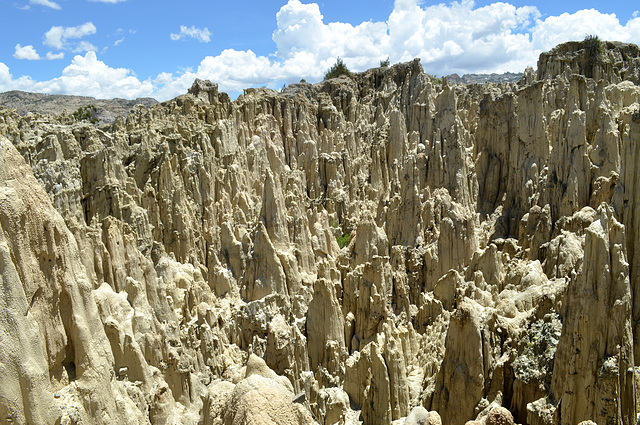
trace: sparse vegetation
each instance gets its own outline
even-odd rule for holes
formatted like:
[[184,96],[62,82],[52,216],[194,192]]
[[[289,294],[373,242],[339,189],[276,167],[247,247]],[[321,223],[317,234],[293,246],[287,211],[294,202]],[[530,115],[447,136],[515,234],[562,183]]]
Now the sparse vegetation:
[[582,47],[585,52],[587,63],[585,71],[585,75],[590,78],[594,78],[594,69],[595,65],[601,61],[604,50],[604,46],[602,42],[597,35],[587,35],[582,43]]
[[348,244],[350,240],[350,233],[346,233],[341,236],[336,237],[336,240],[338,244],[341,249],[348,245]]
[[632,120],[637,123],[640,123],[640,108],[638,108],[633,112],[632,116]]
[[351,73],[340,57],[337,57],[336,63],[326,73],[324,78],[325,80],[338,77],[342,75],[347,75],[345,76],[351,77]]
[[380,61],[380,67],[389,67],[390,65],[390,59],[387,55],[387,58],[383,60]]
[[71,115],[78,121],[87,121],[93,124],[97,124],[99,120],[95,116],[97,109],[94,105],[90,104],[89,105],[83,106],[74,111]]
[[437,84],[441,84],[442,83],[442,79],[438,77],[434,74],[426,74],[432,79],[433,83]]
[[343,234],[338,221],[333,217],[330,221],[330,225],[336,238],[336,240],[340,248],[341,249],[348,245],[351,236],[350,232],[345,233]]
[[583,48],[584,48],[590,63],[595,63],[600,59],[604,49],[603,43],[602,42],[597,35],[587,35],[582,43]]
[[519,354],[513,363],[514,374],[518,380],[526,383],[537,382],[543,384],[546,390],[550,387],[556,349],[559,341],[562,325],[559,314],[552,312],[538,321],[534,322],[529,330],[524,336],[519,345]]

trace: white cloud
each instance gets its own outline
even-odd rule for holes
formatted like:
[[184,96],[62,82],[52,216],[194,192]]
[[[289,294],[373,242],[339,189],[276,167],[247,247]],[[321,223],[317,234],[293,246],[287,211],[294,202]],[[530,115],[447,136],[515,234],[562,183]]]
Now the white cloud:
[[49,52],[46,55],[46,59],[49,60],[56,60],[63,59],[65,55],[64,52],[55,53]]
[[205,57],[195,72],[186,72],[179,75],[163,74],[161,79],[154,80],[158,87],[155,95],[164,99],[186,92],[195,77],[209,79],[219,84],[222,91],[237,92],[249,86],[266,86],[277,88],[284,82],[296,81],[302,78],[317,82],[339,55],[352,70],[361,71],[378,65],[380,60],[389,56],[393,63],[420,57],[426,70],[438,75],[491,72],[522,71],[528,66],[535,66],[540,53],[566,41],[581,40],[588,34],[597,34],[603,39],[640,43],[640,18],[633,19],[623,25],[613,16],[590,10],[543,19],[535,6],[517,7],[507,3],[494,3],[477,9],[471,0],[428,6],[417,0],[396,0],[393,11],[386,22],[364,22],[358,25],[338,22],[325,23],[317,3],[304,4],[297,0],[289,0],[276,15],[277,27],[273,34],[276,50],[274,55],[260,56],[250,51],[225,50],[218,55]]
[[98,59],[95,52],[87,52],[84,56],[78,55],[74,57],[70,65],[64,69],[61,76],[47,81],[36,82],[29,77],[21,77],[17,79],[13,79],[7,66],[0,62],[0,91],[17,89],[42,93],[84,95],[99,98],[111,98],[115,97],[132,98],[153,95],[154,88],[150,80],[140,81],[131,70],[123,68],[111,68]]
[[[195,78],[209,79],[219,84],[220,90],[236,93],[247,87],[266,86],[277,89],[285,82],[289,83],[304,78],[311,82],[319,80],[339,55],[353,71],[361,71],[374,66],[387,57],[394,63],[420,57],[427,72],[439,75],[488,72],[523,71],[526,66],[535,66],[540,52],[548,50],[565,41],[583,39],[588,34],[596,34],[602,39],[640,43],[640,17],[636,16],[625,23],[613,15],[587,10],[543,18],[535,6],[517,7],[508,3],[495,3],[477,8],[472,0],[429,5],[419,0],[396,0],[391,14],[385,22],[364,22],[357,25],[339,22],[325,23],[318,4],[289,0],[276,15],[277,26],[273,33],[274,53],[262,56],[250,51],[228,49],[215,56],[206,56],[194,69],[186,68],[179,72],[162,72],[141,82],[130,69],[115,69],[98,60],[92,44],[78,39],[96,32],[95,26],[90,22],[77,27],[53,27],[45,36],[45,44],[54,48],[87,52],[84,56],[75,56],[59,78],[37,83],[28,77],[12,78],[8,68],[0,66],[0,88],[15,87],[51,93],[80,93],[103,97],[124,97],[151,96],[164,100],[186,92]],[[207,42],[212,34],[206,29],[181,26],[179,34],[171,34],[172,39],[194,38]]]
[[58,4],[50,0],[30,0],[30,3],[40,5],[51,8],[56,10],[60,10],[61,6]]
[[129,69],[121,68],[111,68],[98,59],[95,52],[90,51],[83,56],[78,55],[74,57],[71,64],[64,69],[61,77],[47,82],[47,86],[51,92],[58,92],[90,95],[98,98],[119,97],[132,98],[150,94],[153,89],[150,82],[141,82]]
[[85,41],[80,41],[73,50],[74,53],[81,53],[85,52],[92,51],[94,52],[98,50],[96,46],[89,42]]
[[12,81],[12,77],[9,71],[9,69],[4,63],[0,62],[0,89],[2,89],[7,84],[11,82]]
[[593,9],[579,11],[573,14],[565,13],[559,16],[552,16],[543,21],[538,21],[533,32],[533,47],[540,49],[547,49],[568,40],[583,40],[587,34],[597,34],[602,40],[613,40],[640,44],[640,20],[636,18],[630,20],[623,26],[618,19],[615,14],[603,14]]
[[[32,45],[22,46],[18,43],[15,48],[14,58],[18,59],[35,60],[39,60],[43,58],[38,54],[36,50]],[[64,52],[55,53],[51,52],[48,52],[45,57],[48,60],[55,60],[64,58]]]
[[45,33],[43,44],[59,50],[69,48],[69,40],[74,39],[78,39],[90,35],[95,34],[97,30],[95,26],[91,21],[78,26],[72,27],[53,26],[50,30]]
[[453,2],[449,5],[441,4],[422,8],[416,0],[398,0],[387,22],[389,37],[378,45],[381,50],[388,52],[392,62],[411,60],[414,57],[421,57],[424,68],[440,75],[455,72],[488,72],[497,71],[496,66],[503,66],[509,70],[522,70],[528,65],[533,65],[531,50],[528,46],[528,36],[518,32],[540,16],[536,7],[526,7],[518,8],[508,3],[495,3],[476,9],[472,1]]
[[196,28],[195,26],[187,27],[181,24],[180,28],[180,32],[178,34],[172,33],[170,34],[170,38],[175,41],[187,38],[194,38],[200,41],[205,43],[210,41],[211,32],[206,27],[203,29]]
[[11,90],[22,90],[27,91],[32,90],[33,85],[36,83],[31,77],[26,76],[22,76],[16,79],[14,79],[8,67],[4,63],[0,62],[0,92]]
[[336,22],[325,23],[317,3],[304,4],[297,0],[289,0],[277,14],[277,28],[272,35],[277,47],[277,57],[285,61],[301,51],[311,53],[315,58],[303,75],[313,76],[318,74],[314,69],[326,70],[327,65],[334,62],[336,56],[341,56],[349,67],[355,70],[362,70],[378,65],[379,60],[389,56],[392,62],[407,61],[419,56],[428,72],[444,75],[455,72],[464,73],[522,71],[527,66],[535,66],[540,53],[568,40],[581,40],[588,34],[597,34],[603,39],[640,43],[640,21],[631,20],[624,25],[613,15],[602,14],[594,9],[543,19],[535,6],[517,7],[508,3],[494,3],[477,9],[473,0],[427,5],[418,0],[396,0],[391,14],[386,22],[364,22],[358,25]]
[[15,47],[15,52],[13,56],[14,58],[22,60],[40,60],[41,58],[32,45],[22,46],[18,43]]

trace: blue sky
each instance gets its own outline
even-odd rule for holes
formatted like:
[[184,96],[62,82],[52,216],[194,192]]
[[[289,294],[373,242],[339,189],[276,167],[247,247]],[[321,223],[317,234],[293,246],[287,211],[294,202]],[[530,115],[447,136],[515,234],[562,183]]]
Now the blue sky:
[[527,66],[535,66],[539,53],[567,40],[580,40],[591,33],[604,39],[640,43],[640,6],[628,1],[526,1],[496,2],[463,0],[456,2],[405,0],[307,1],[297,0],[229,1],[121,0],[2,0],[0,7],[3,16],[0,34],[0,92],[14,89],[39,92],[87,95],[102,98],[151,96],[163,101],[185,92],[196,77],[213,80],[233,96],[250,86],[267,86],[275,89],[304,78],[312,82],[318,81],[339,55],[352,70],[361,71],[373,67],[388,56],[393,63],[420,57],[426,71],[438,75],[508,71],[521,72]]

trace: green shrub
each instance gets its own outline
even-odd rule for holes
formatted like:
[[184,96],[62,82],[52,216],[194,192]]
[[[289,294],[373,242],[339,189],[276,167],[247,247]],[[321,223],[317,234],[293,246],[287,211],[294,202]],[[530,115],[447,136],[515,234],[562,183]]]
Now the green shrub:
[[341,249],[348,245],[348,244],[350,240],[350,233],[348,233],[341,236],[336,237],[336,240],[338,244]]
[[389,67],[390,65],[390,59],[387,55],[387,58],[385,60],[381,60],[380,63],[380,67]]
[[94,116],[97,111],[97,109],[94,105],[90,104],[79,108],[71,114],[78,121],[87,121],[93,124],[97,123],[99,120],[96,118]]
[[582,47],[584,48],[588,58],[591,63],[596,62],[600,59],[604,49],[603,43],[597,35],[587,35],[582,43]]
[[426,74],[430,77],[434,84],[442,84],[442,79],[438,77],[434,74]]
[[585,51],[587,62],[587,67],[585,73],[587,77],[593,78],[594,66],[601,60],[602,54],[604,51],[604,46],[602,42],[597,35],[587,35],[582,43],[582,47]]
[[338,77],[342,75],[351,76],[351,73],[340,57],[338,57],[336,62],[326,73],[324,78],[325,80]]

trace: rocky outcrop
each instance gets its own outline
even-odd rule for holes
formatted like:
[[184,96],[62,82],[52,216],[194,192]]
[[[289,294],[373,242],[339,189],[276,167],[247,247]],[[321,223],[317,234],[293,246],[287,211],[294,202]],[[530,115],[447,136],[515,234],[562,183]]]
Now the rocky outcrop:
[[0,416],[15,423],[182,423],[186,424],[311,423],[331,424],[468,423],[573,424],[583,420],[632,425],[638,412],[640,219],[640,182],[635,172],[640,134],[640,92],[636,78],[638,48],[605,42],[599,54],[584,62],[586,45],[573,42],[541,56],[537,74],[529,68],[517,84],[458,85],[425,75],[418,60],[314,84],[293,84],[281,92],[251,88],[233,102],[212,83],[197,80],[188,94],[101,125],[74,121],[66,117],[0,111],[0,253],[2,282]]
[[564,320],[563,329],[556,353],[552,390],[556,399],[560,401],[559,422],[563,424],[576,423],[590,418],[602,423],[634,423],[636,412],[636,404],[631,317],[631,297],[627,262],[624,250],[624,227],[615,219],[613,209],[604,204],[598,210],[599,217],[586,230],[583,268],[577,279],[570,284],[567,302],[570,307]]
[[636,84],[640,84],[640,50],[638,45],[618,42],[601,41],[595,36],[591,36],[580,42],[571,42],[560,45],[548,52],[542,53],[538,62],[538,80],[551,79],[563,74],[568,77],[573,74],[580,74],[596,80],[605,80],[610,83],[619,83],[626,80]]
[[14,146],[4,140],[0,147],[2,154],[1,176],[4,183],[0,212],[2,243],[3,320],[2,381],[2,409],[3,420],[19,423],[52,423],[59,419],[61,414],[77,421],[139,423],[145,415],[133,401],[142,393],[136,386],[130,387],[114,379],[114,356],[92,292],[92,287],[82,263],[77,243],[59,213],[54,209],[48,196],[34,178],[31,170]]

